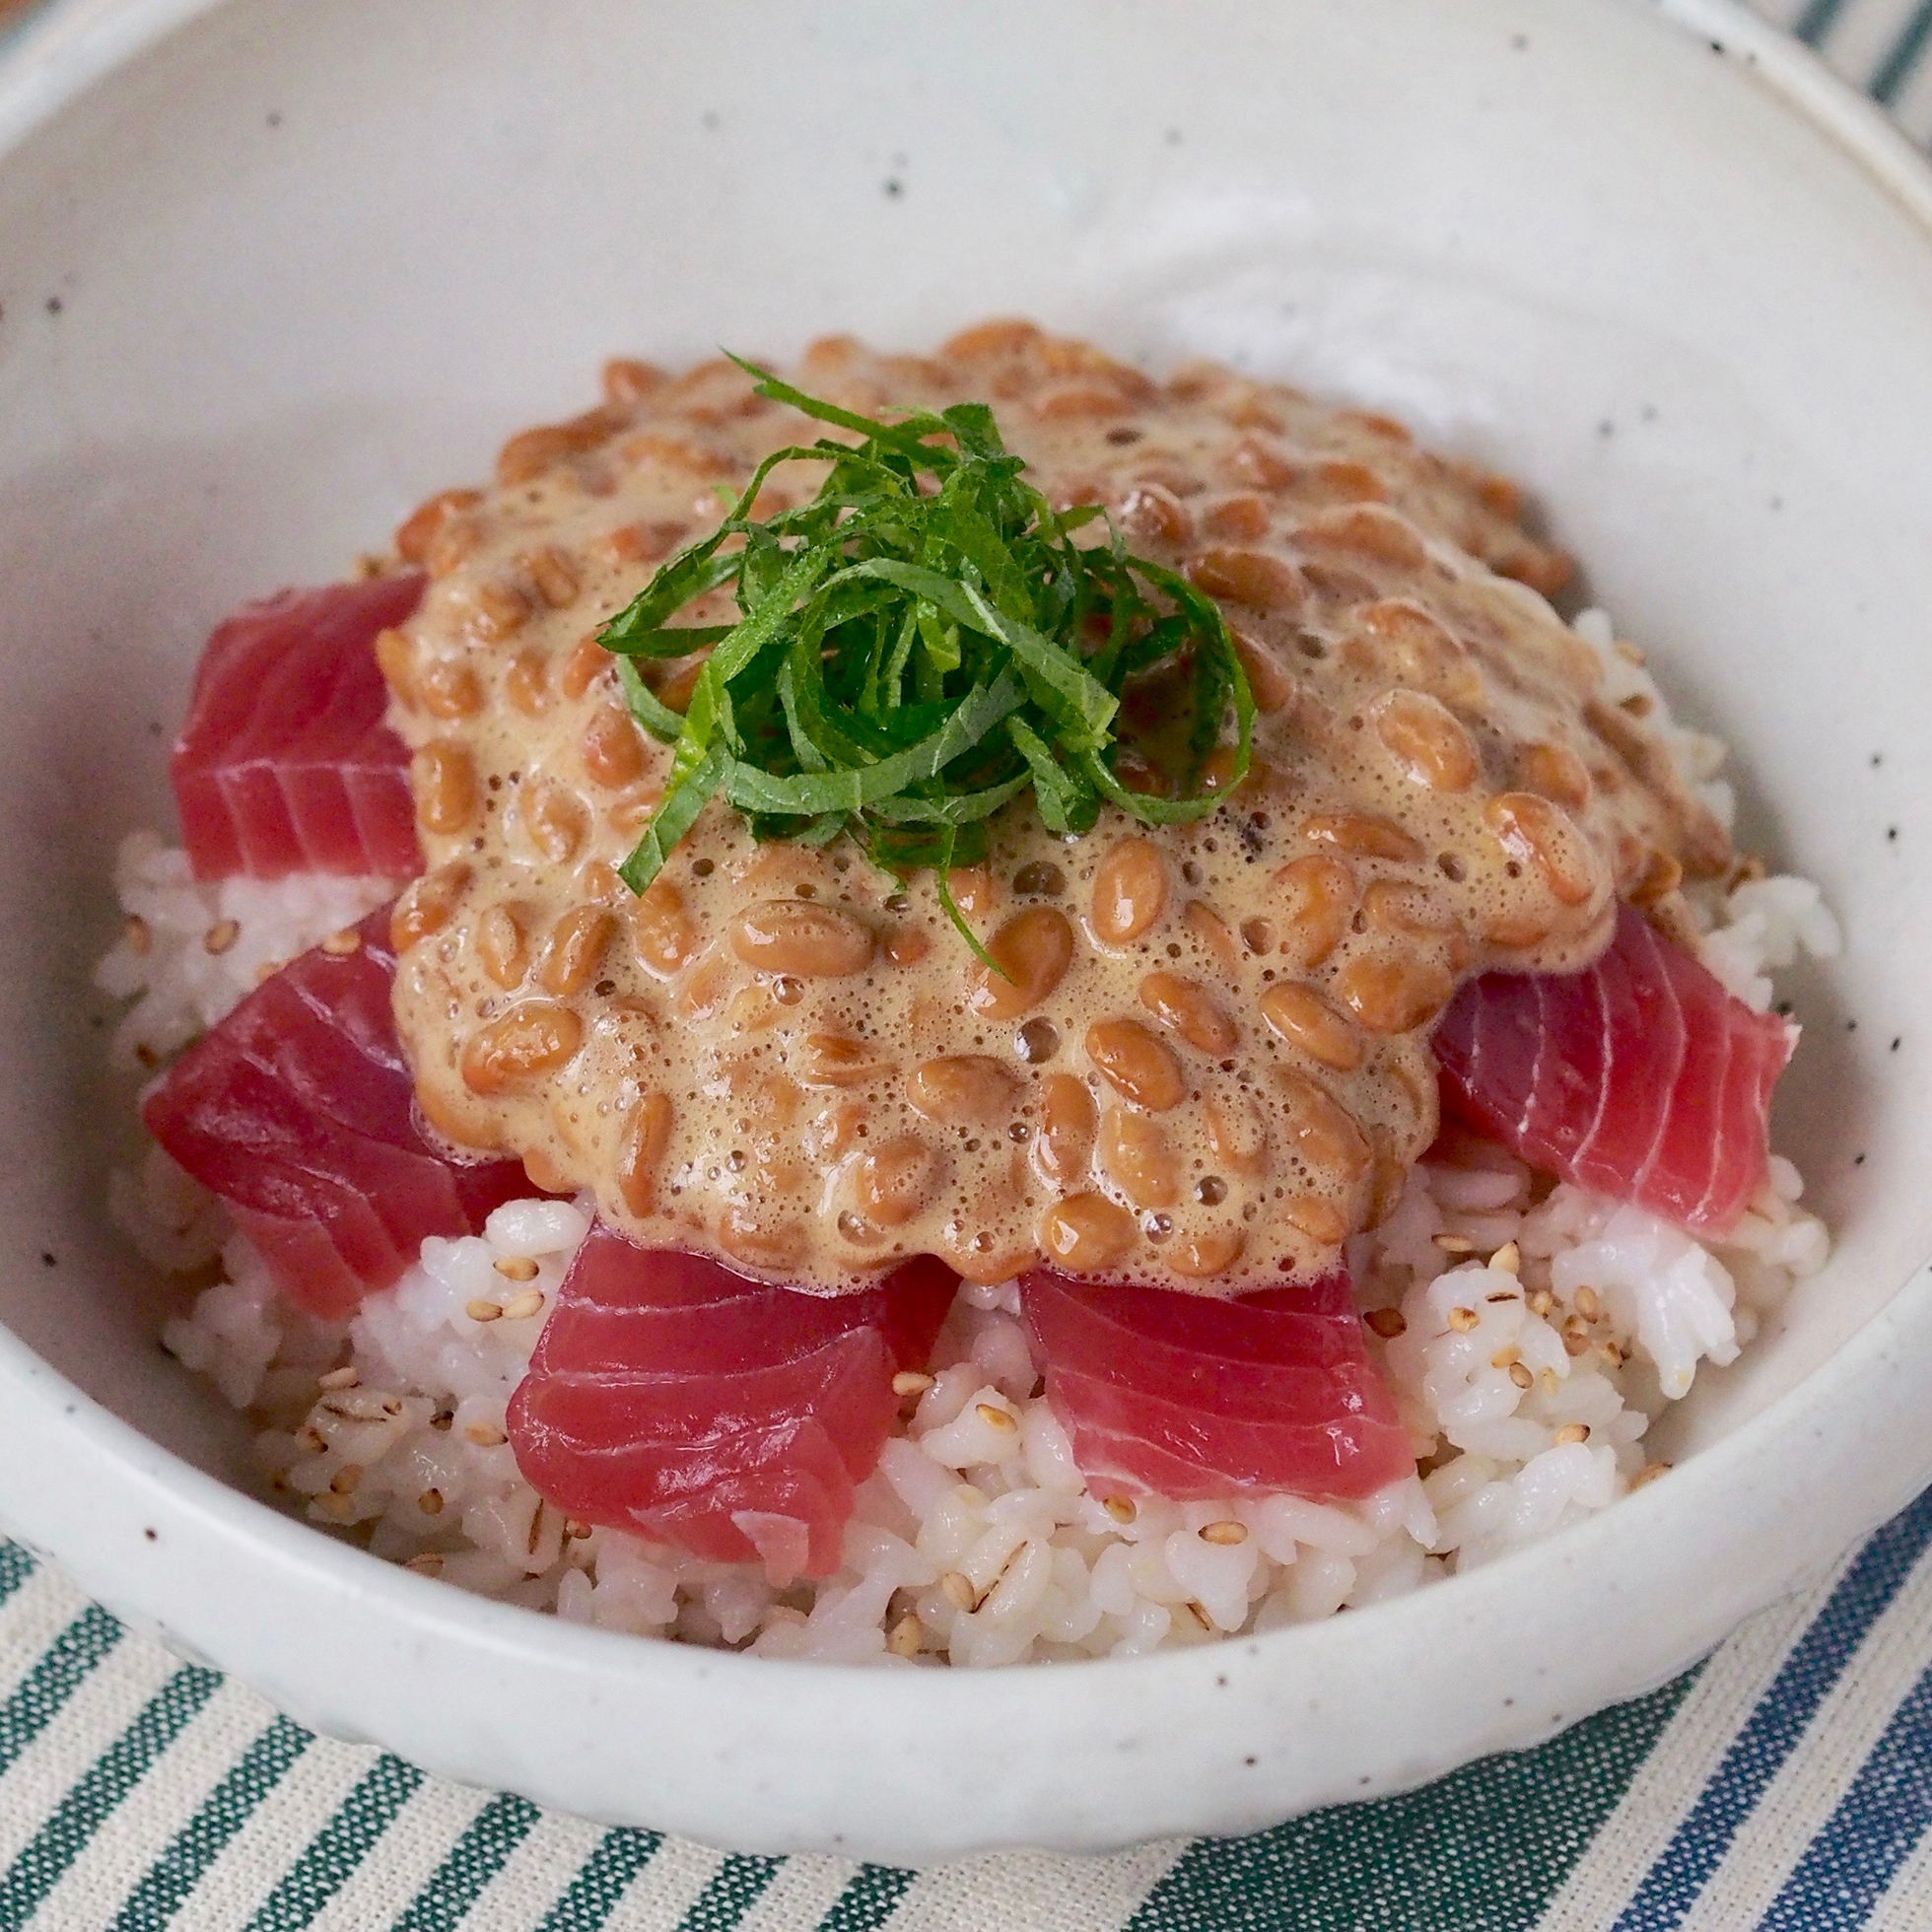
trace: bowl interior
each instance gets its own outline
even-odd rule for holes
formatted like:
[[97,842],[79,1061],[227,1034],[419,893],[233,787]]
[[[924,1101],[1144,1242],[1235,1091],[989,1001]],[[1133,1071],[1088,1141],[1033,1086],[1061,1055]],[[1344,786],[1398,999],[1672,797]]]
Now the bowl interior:
[[106,79],[0,159],[0,1321],[110,1410],[213,1473],[239,1469],[240,1435],[155,1347],[161,1303],[102,1212],[105,1166],[126,1147],[87,972],[115,930],[106,869],[125,829],[170,822],[164,757],[205,631],[241,598],[339,573],[425,493],[483,473],[505,434],[586,405],[605,354],[695,360],[722,345],[780,356],[832,329],[916,348],[989,312],[1026,312],[1156,368],[1201,353],[1381,408],[1521,478],[1690,718],[1732,740],[1750,843],[1826,885],[1849,950],[1798,991],[1807,1040],[1779,1102],[1778,1135],[1838,1233],[1837,1255],[1733,1372],[1706,1375],[1677,1427],[1697,1448],[1801,1382],[1882,1307],[1932,1249],[1931,812],[1917,734],[1931,713],[1932,251],[1923,226],[1740,59],[1618,0],[1286,1],[1004,1],[910,12],[881,0],[774,11],[751,0],[581,0],[564,14],[542,1],[234,0]]

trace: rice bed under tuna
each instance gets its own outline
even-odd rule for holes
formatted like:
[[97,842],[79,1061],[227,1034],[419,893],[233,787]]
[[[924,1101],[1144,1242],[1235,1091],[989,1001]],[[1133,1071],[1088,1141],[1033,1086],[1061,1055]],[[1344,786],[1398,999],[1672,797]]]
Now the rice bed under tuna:
[[[1722,1245],[1705,1245],[1645,1210],[1539,1177],[1498,1145],[1469,1142],[1453,1164],[1419,1164],[1393,1217],[1348,1245],[1357,1293],[1418,1459],[1416,1473],[1346,1508],[1280,1493],[1184,1503],[1090,1496],[1041,1387],[1012,1288],[965,1285],[846,1529],[843,1566],[832,1578],[775,1589],[759,1565],[707,1563],[619,1532],[570,1522],[522,1481],[504,1430],[505,1412],[591,1212],[589,1205],[531,1199],[500,1207],[477,1237],[426,1240],[416,1265],[344,1326],[320,1324],[281,1301],[250,1243],[158,1147],[111,1183],[114,1217],[160,1270],[221,1275],[163,1335],[169,1349],[251,1418],[260,1481],[282,1502],[387,1558],[486,1595],[614,1630],[832,1662],[976,1666],[1138,1653],[1301,1622],[1423,1587],[1602,1509],[1661,1470],[1645,1456],[1646,1431],[1703,1363],[1728,1364],[1829,1246],[1824,1223],[1801,1208],[1798,1169],[1777,1155],[1752,1208]],[[102,990],[133,1003],[113,1038],[119,1063],[152,1070],[223,1015],[270,969],[383,902],[384,881],[307,877],[196,884],[181,854],[145,831],[123,843],[115,882],[128,927],[97,974]],[[1764,1010],[1773,970],[1838,949],[1835,925],[1807,880],[1752,878],[1700,902],[1702,961],[1743,1000]],[[1655,705],[1671,749],[1728,824],[1718,741],[1671,725],[1649,675],[1613,651],[1608,623],[1592,611],[1576,627],[1604,656],[1614,698],[1640,691]]]

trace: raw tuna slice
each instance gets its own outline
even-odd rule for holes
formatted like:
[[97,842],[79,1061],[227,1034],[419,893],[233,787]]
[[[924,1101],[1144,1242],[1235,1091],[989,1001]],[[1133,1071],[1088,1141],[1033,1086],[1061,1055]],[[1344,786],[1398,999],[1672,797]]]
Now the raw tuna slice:
[[509,1411],[508,1427],[518,1467],[542,1497],[577,1519],[629,1531],[716,1561],[763,1560],[775,1584],[835,1571],[857,1484],[870,1473],[896,1414],[893,1373],[925,1364],[956,1289],[956,1276],[932,1258],[919,1258],[864,1293],[823,1298],[744,1278],[716,1262],[679,1252],[646,1250],[598,1222],[578,1252]]
[[1583,973],[1559,975],[1485,975],[1465,987],[1447,1010],[1434,1037],[1445,1109],[1504,1142],[1532,1166],[1647,1208],[1694,1230],[1723,1231],[1735,1223],[1766,1170],[1771,1093],[1796,1042],[1797,1028],[1778,1016],[1756,1012],[1731,996],[1701,964],[1658,933],[1639,913],[1623,907],[1609,950]]
[[1181,1499],[1220,1498],[1250,1490],[1283,1490],[1321,1499],[1356,1499],[1414,1470],[1414,1458],[1390,1394],[1370,1359],[1346,1273],[1225,1301],[1151,1288],[1077,1281],[1044,1270],[1021,1277],[1021,1304],[1052,1408],[1071,1438],[1076,1461],[1092,1486],[1105,1493],[1150,1491]]
[[404,744],[383,723],[388,694],[372,649],[378,632],[406,620],[420,599],[424,578],[412,573],[308,590],[289,590],[242,610],[215,630],[202,656],[185,724],[172,750],[171,770],[184,840],[197,878],[246,875],[275,879],[297,871],[410,877],[421,871]]
[[180,1165],[225,1201],[236,1222],[258,1246],[284,1295],[325,1319],[346,1319],[368,1292],[387,1286],[413,1262],[426,1236],[473,1234],[496,1206],[532,1192],[520,1163],[513,1160],[462,1162],[430,1145],[416,1123],[413,1079],[398,1043],[390,1004],[394,965],[385,907],[355,928],[357,945],[334,941],[304,954],[261,985],[175,1063],[142,1108],[147,1128]]

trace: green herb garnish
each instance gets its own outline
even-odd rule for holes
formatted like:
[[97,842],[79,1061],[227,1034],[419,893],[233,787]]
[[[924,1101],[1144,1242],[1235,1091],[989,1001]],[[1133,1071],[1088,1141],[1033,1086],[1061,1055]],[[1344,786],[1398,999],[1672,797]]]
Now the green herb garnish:
[[[1092,505],[1059,513],[1021,475],[1023,460],[1005,450],[989,408],[973,402],[884,425],[807,395],[743,361],[761,394],[862,439],[782,448],[764,459],[717,530],[662,565],[643,593],[600,629],[636,721],[675,748],[662,798],[621,875],[643,892],[712,796],[721,795],[745,815],[756,837],[827,842],[845,832],[893,875],[932,865],[948,914],[980,950],[945,894],[945,869],[984,857],[987,818],[1028,790],[1048,831],[1086,833],[1106,799],[1144,824],[1196,819],[1212,812],[1248,771],[1254,707],[1234,645],[1216,605],[1172,570],[1129,554],[1111,526],[1107,543],[1075,545],[1072,534],[1103,514]],[[1131,791],[1114,773],[1117,717],[1128,680],[1161,669],[1185,673],[1190,716],[1178,796]],[[812,502],[753,521],[750,509],[772,470],[789,461],[829,462],[831,471]],[[636,660],[679,656],[712,646],[682,719],[652,692]],[[731,584],[739,621],[711,627],[671,624],[693,601]],[[1234,765],[1212,792],[1198,788],[1232,713]]]

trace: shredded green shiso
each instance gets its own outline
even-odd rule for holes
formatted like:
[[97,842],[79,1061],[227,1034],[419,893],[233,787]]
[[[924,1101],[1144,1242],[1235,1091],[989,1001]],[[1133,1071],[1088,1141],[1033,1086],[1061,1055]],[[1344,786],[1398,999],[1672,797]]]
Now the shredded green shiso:
[[[1128,552],[1111,523],[1106,543],[1076,546],[1073,533],[1103,514],[1096,505],[1057,513],[1004,447],[989,407],[969,402],[884,424],[814,398],[742,360],[760,394],[861,438],[778,449],[763,460],[717,529],[664,563],[635,601],[601,627],[633,717],[675,749],[660,801],[620,874],[642,894],[714,794],[740,810],[756,837],[825,844],[845,833],[895,877],[931,865],[947,912],[977,953],[981,948],[946,895],[946,869],[984,857],[987,819],[1028,791],[1047,830],[1072,836],[1091,830],[1104,799],[1148,825],[1209,815],[1248,772],[1254,706],[1234,644],[1215,604],[1175,572]],[[1131,791],[1114,773],[1117,717],[1128,680],[1164,667],[1188,671],[1187,766],[1176,796]],[[813,501],[754,521],[750,510],[771,472],[794,460],[831,465]],[[712,646],[681,718],[649,688],[637,660],[682,656]],[[673,625],[691,602],[731,584],[740,617],[731,625]],[[1212,791],[1200,790],[1203,768],[1233,718],[1233,768]]]

